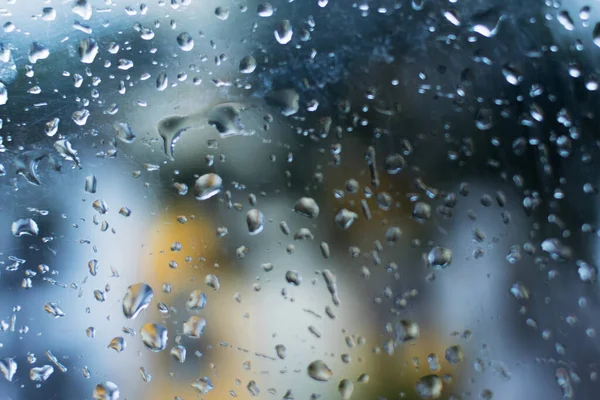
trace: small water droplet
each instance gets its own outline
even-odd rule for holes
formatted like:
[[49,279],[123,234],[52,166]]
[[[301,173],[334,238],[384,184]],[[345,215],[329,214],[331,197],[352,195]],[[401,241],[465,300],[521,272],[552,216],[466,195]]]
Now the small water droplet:
[[295,203],[294,207],[294,211],[299,214],[311,218],[316,218],[319,214],[320,209],[318,205],[314,199],[309,197],[302,197]]

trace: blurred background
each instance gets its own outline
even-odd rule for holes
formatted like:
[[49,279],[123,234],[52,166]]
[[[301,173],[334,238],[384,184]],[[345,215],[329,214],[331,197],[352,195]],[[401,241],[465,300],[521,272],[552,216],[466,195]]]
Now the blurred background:
[[[597,110],[598,10],[586,2],[509,2],[469,0],[289,1],[106,0],[48,1],[0,0],[0,339],[0,399],[191,399],[195,398],[550,399],[593,398],[597,389],[599,298],[596,280],[598,153]],[[154,289],[151,303],[135,319],[127,319],[122,310],[128,287],[142,282]],[[166,349],[153,353],[143,344],[141,328],[151,322],[168,329]],[[223,180],[209,199],[197,199],[199,177],[212,173]],[[188,337],[183,326],[196,316],[204,318],[207,324],[200,338]],[[300,213],[299,199],[312,198],[320,210],[312,218]],[[249,230],[248,211],[258,209],[264,220],[259,234]],[[202,310],[188,309],[190,295],[199,289],[207,299]],[[117,385],[121,397],[102,395],[95,387],[106,380]],[[322,359],[331,371],[313,380],[309,364]],[[54,371],[43,381],[33,380],[40,371],[48,364]],[[205,376],[214,388],[206,394],[199,389]]]

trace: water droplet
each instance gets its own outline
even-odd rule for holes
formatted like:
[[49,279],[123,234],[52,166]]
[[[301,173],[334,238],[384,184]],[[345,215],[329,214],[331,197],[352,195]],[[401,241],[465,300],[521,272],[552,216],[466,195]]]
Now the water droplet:
[[342,398],[342,399],[346,400],[350,399],[352,395],[354,390],[354,386],[352,382],[348,379],[344,379],[339,382],[338,386],[338,390]]
[[260,390],[257,384],[254,380],[250,380],[247,386],[247,389],[252,397],[258,396],[260,394]]
[[264,216],[262,212],[256,209],[252,209],[247,212],[246,216],[246,220],[248,229],[250,235],[254,235],[258,234],[263,230],[264,226]]
[[573,31],[574,29],[574,23],[572,19],[567,11],[563,10],[558,13],[557,18],[558,22],[568,31]]
[[268,93],[265,99],[267,103],[276,107],[280,110],[281,114],[285,116],[289,116],[293,115],[297,113],[299,109],[299,103],[300,97],[297,91],[293,89],[283,89]]
[[404,342],[408,341],[413,340],[419,337],[420,331],[419,325],[415,322],[410,320],[401,320],[396,328],[397,332],[397,340],[400,342]]
[[171,349],[170,353],[178,362],[183,363],[185,362],[186,358],[186,354],[187,352],[185,347],[181,345],[176,345]]
[[448,10],[443,12],[443,15],[452,25],[457,26],[461,26],[461,22],[457,11],[455,10]]
[[348,229],[353,223],[359,217],[357,213],[350,211],[346,209],[341,209],[335,217],[335,221],[340,228],[344,229]]
[[86,175],[84,190],[89,193],[96,193],[97,187],[97,180],[95,176],[93,175],[88,175],[87,177]]
[[217,18],[223,21],[227,20],[229,16],[230,11],[229,7],[217,7],[214,13]]
[[43,382],[47,380],[53,373],[54,372],[54,368],[50,365],[43,365],[45,366],[31,368],[30,372],[30,376],[29,374],[31,380],[37,382]]
[[239,70],[241,73],[248,74],[254,72],[257,66],[257,62],[255,58],[250,55],[243,57],[239,64]]
[[284,359],[285,359],[287,354],[287,350],[285,346],[282,344],[280,344],[275,346],[276,353],[279,358],[283,360]]
[[191,386],[195,388],[201,394],[206,394],[215,388],[214,387],[209,377],[201,377],[194,381]]
[[319,214],[319,206],[313,198],[307,197],[302,197],[295,203],[294,207],[294,211],[297,213],[310,218],[316,218]]
[[91,64],[95,59],[98,53],[99,48],[95,40],[91,38],[86,38],[82,40],[81,39],[78,50],[81,61],[86,64]]
[[129,123],[125,122],[117,122],[113,124],[113,128],[115,129],[117,138],[126,143],[131,143],[135,140],[136,136],[131,127]]
[[182,51],[191,51],[194,47],[194,41],[191,35],[187,32],[183,32],[177,36],[177,42],[179,46]]
[[471,30],[487,38],[495,36],[498,32],[500,24],[506,17],[502,14],[499,15],[500,7],[493,7],[487,10],[476,14],[472,17],[471,26]]
[[510,290],[510,293],[518,300],[528,300],[529,298],[529,289],[525,286],[523,282],[518,282],[514,284],[513,284]]
[[122,305],[123,312],[126,318],[133,319],[137,317],[139,313],[148,307],[153,298],[153,289],[148,285],[144,283],[139,283],[129,286],[123,300]]
[[286,272],[285,278],[287,282],[297,286],[302,282],[302,278],[299,272],[294,270],[290,270]]
[[193,290],[190,294],[186,303],[187,309],[193,311],[197,311],[201,310],[206,306],[207,298],[205,293],[200,290]]
[[399,154],[391,154],[386,157],[385,162],[385,168],[388,173],[392,175],[396,174],[406,167],[406,162],[403,156]]
[[167,345],[168,337],[168,332],[167,328],[161,325],[153,323],[148,323],[141,328],[140,333],[142,341],[146,347],[150,350],[154,352],[159,352],[165,349]]
[[0,359],[0,370],[7,381],[12,382],[13,377],[16,372],[18,367],[16,362],[15,362],[13,358],[2,358],[4,359]]
[[258,16],[263,17],[270,17],[274,14],[274,10],[273,6],[269,3],[262,3],[257,6],[257,12]]
[[73,6],[71,11],[85,20],[89,20],[91,18],[92,14],[93,11],[92,6],[87,0],[77,0]]
[[51,7],[44,7],[42,10],[42,20],[47,21],[53,21],[57,18],[56,17],[57,14],[55,9]]
[[561,367],[556,370],[555,375],[556,380],[562,392],[563,399],[568,400],[572,400],[575,398],[575,394],[571,378],[569,373],[566,369]]
[[477,128],[483,131],[491,129],[493,125],[493,111],[488,108],[480,108],[477,113],[475,117],[475,124]]
[[430,219],[431,217],[431,207],[429,204],[422,202],[416,202],[414,205],[413,212],[412,214],[415,219],[419,221],[426,221]]
[[114,383],[109,381],[105,381],[95,386],[93,393],[93,398],[96,400],[118,400],[120,396],[119,387]]
[[53,119],[49,121],[45,124],[44,131],[47,136],[51,137],[55,135],[57,133],[60,121],[60,119],[58,118],[53,118]]
[[307,371],[309,376],[313,379],[319,381],[324,381],[322,382],[329,381],[333,377],[333,373],[331,369],[327,365],[324,361],[320,360],[315,360],[308,365]]
[[213,288],[217,292],[220,288],[220,284],[219,280],[217,276],[213,274],[207,274],[205,278],[205,284],[209,287]]
[[447,348],[445,352],[445,357],[447,361],[451,364],[455,364],[463,361],[464,359],[464,354],[462,349],[461,346],[457,345],[452,345]]
[[523,81],[523,75],[519,68],[515,64],[507,63],[502,68],[502,73],[505,79],[509,84],[517,86]]
[[81,126],[84,126],[89,118],[90,114],[89,110],[85,109],[81,109],[83,110],[78,110],[72,113],[72,119],[77,125]]
[[161,71],[156,80],[156,89],[159,91],[164,91],[168,86],[168,77],[166,72],[165,71]]
[[92,203],[92,207],[99,213],[102,214],[106,214],[109,210],[108,206],[104,200],[102,199],[97,199]]
[[290,42],[292,38],[293,34],[292,26],[289,20],[285,19],[280,22],[274,31],[274,35],[278,43],[284,45]]
[[126,347],[126,342],[124,338],[122,337],[114,337],[107,346],[107,348],[113,349],[117,352],[122,352]]
[[37,61],[45,59],[49,57],[50,53],[49,49],[45,46],[37,42],[33,42],[31,46],[29,51],[28,58],[30,63],[35,64]]
[[440,397],[442,392],[443,386],[442,379],[438,375],[432,374],[421,377],[418,381],[415,387],[416,392],[421,398],[426,399],[436,399]]
[[222,178],[218,175],[213,173],[209,173],[201,176],[197,179],[194,186],[196,199],[201,200],[206,200],[214,196],[220,192],[222,188]]
[[204,329],[206,325],[206,321],[204,318],[197,316],[191,316],[188,320],[183,323],[183,333],[188,336],[193,338],[197,338],[201,337]]
[[64,317],[66,315],[65,314],[58,304],[53,302],[50,302],[45,304],[44,309],[46,312],[56,318]]
[[428,254],[427,260],[430,266],[437,268],[444,268],[450,265],[452,261],[452,251],[447,248],[439,246],[435,246],[437,247],[432,248]]
[[7,103],[8,99],[8,91],[6,86],[4,83],[0,82],[0,105],[4,105]]
[[14,236],[18,237],[26,235],[29,236],[37,236],[39,233],[39,228],[37,224],[33,219],[28,218],[26,219],[20,219],[12,223],[11,227],[11,231]]

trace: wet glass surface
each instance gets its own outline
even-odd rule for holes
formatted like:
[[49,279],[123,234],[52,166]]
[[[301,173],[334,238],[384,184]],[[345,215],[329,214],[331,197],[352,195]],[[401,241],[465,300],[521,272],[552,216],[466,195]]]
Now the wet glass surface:
[[191,0],[0,0],[0,399],[218,399],[235,398],[312,399],[593,399],[598,389],[599,348],[596,333],[600,308],[597,275],[598,228],[598,77],[600,18],[597,4],[576,1],[386,0],[235,1]]

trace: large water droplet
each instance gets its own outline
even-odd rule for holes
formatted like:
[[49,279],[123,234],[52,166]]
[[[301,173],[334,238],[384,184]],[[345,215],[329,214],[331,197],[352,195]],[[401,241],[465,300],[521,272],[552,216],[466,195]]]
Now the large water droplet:
[[316,218],[319,214],[320,209],[318,205],[314,199],[309,197],[302,197],[295,203],[294,207],[294,211],[297,213],[310,218]]
[[7,381],[12,382],[13,377],[17,370],[17,364],[14,360],[13,358],[2,358],[4,359],[0,359],[0,370]]
[[117,138],[126,143],[131,143],[135,140],[136,136],[131,127],[129,123],[125,122],[117,122],[113,124],[113,128],[115,129]]
[[358,219],[358,214],[354,212],[350,211],[346,209],[341,209],[335,217],[335,221],[339,227],[340,226],[343,229],[347,229],[353,224],[356,219]]
[[186,303],[187,309],[193,311],[197,311],[201,310],[206,306],[207,298],[205,293],[200,290],[193,290],[190,294]]
[[26,235],[31,236],[37,236],[39,233],[39,228],[37,224],[33,219],[28,218],[26,219],[20,219],[12,223],[11,227],[11,231],[14,236],[18,237]]
[[435,246],[437,247],[432,248],[428,254],[427,259],[430,266],[438,268],[444,268],[451,264],[452,260],[452,251],[447,248],[439,246]]
[[254,72],[257,66],[257,62],[255,58],[250,55],[243,57],[239,64],[239,70],[241,73],[248,74]]
[[146,347],[150,350],[154,352],[158,352],[163,350],[166,348],[168,339],[168,332],[167,328],[161,325],[153,323],[148,323],[141,328],[140,333],[142,341]]
[[119,387],[114,383],[109,381],[105,381],[95,386],[93,393],[93,398],[96,400],[118,400],[120,396]]
[[124,338],[122,337],[115,337],[108,343],[107,348],[113,349],[117,352],[121,352],[125,350],[126,346],[126,342]]
[[352,395],[354,390],[354,386],[352,382],[348,379],[344,379],[339,382],[338,386],[338,390],[343,400],[347,400],[351,398]]
[[183,323],[183,333],[188,336],[194,338],[198,338],[201,336],[206,325],[206,321],[204,318],[197,316],[191,316],[188,320]]
[[49,57],[50,53],[49,49],[45,46],[37,42],[33,42],[31,46],[29,51],[28,58],[30,63],[35,64],[37,61],[45,59]]
[[333,373],[331,369],[327,365],[324,361],[320,360],[315,360],[308,365],[307,371],[309,376],[313,379],[319,381],[329,381],[333,377]]
[[277,356],[282,360],[286,358],[287,352],[285,345],[281,344],[278,345],[277,344],[275,348]]
[[91,64],[95,59],[98,53],[99,48],[95,40],[91,38],[86,38],[82,40],[81,39],[78,50],[81,61],[86,64]]
[[195,388],[201,394],[206,394],[215,388],[214,387],[209,377],[201,377],[194,381],[191,386]]
[[297,91],[293,89],[283,89],[268,93],[265,99],[267,103],[276,107],[280,110],[281,114],[285,116],[289,116],[293,115],[297,113],[299,109],[299,103],[300,97]]
[[8,99],[8,91],[6,86],[4,83],[0,82],[0,105],[4,105],[7,103]]
[[196,180],[194,188],[195,194],[196,199],[201,200],[206,200],[216,195],[221,191],[223,182],[221,177],[218,175],[213,173],[209,173],[201,176]]
[[49,302],[45,304],[44,309],[46,312],[56,318],[64,317],[66,315],[65,314],[58,304],[53,302]]
[[92,7],[91,3],[90,3],[86,0],[77,0],[73,6],[71,11],[85,20],[89,20],[91,18],[93,10]]
[[43,365],[45,366],[31,368],[30,373],[29,375],[31,380],[37,382],[43,382],[47,380],[53,373],[54,372],[54,368],[50,365]]
[[278,43],[285,45],[291,41],[293,35],[293,31],[291,23],[289,20],[285,19],[280,22],[274,31],[274,35]]
[[177,42],[181,50],[186,51],[191,51],[194,47],[194,41],[191,35],[187,32],[183,32],[177,36]]
[[250,235],[254,235],[259,234],[263,230],[264,226],[264,216],[262,212],[257,209],[250,209],[246,215],[246,219],[248,230]]
[[133,285],[129,286],[123,300],[122,305],[123,312],[126,318],[131,319],[136,318],[140,312],[147,308],[152,300],[154,293],[152,288],[148,285],[144,283],[138,283]]
[[274,10],[273,6],[269,3],[262,3],[257,6],[257,12],[258,16],[263,17],[269,17],[273,15],[274,11]]
[[419,379],[415,387],[416,392],[421,398],[426,399],[436,399],[440,397],[442,392],[443,387],[442,380],[438,375],[432,374],[430,375],[424,376]]
[[397,340],[400,342],[404,342],[408,341],[413,340],[419,337],[420,330],[419,326],[416,322],[408,320],[401,320],[396,328],[397,332]]

